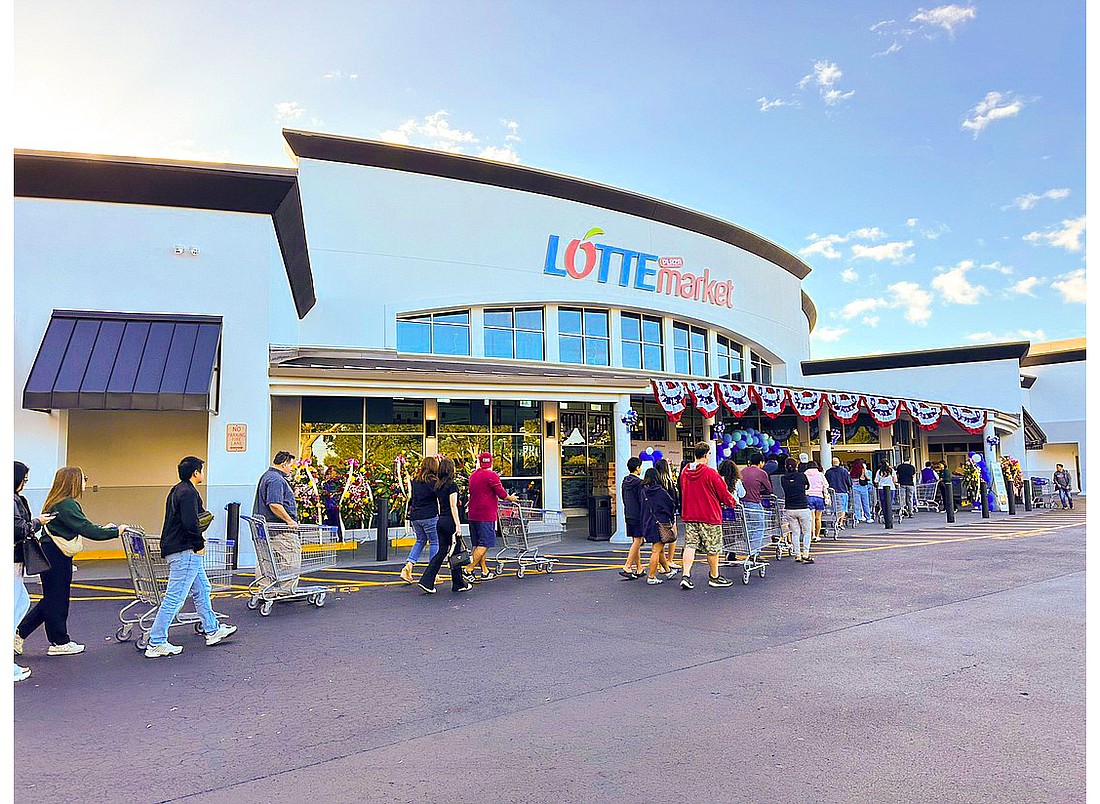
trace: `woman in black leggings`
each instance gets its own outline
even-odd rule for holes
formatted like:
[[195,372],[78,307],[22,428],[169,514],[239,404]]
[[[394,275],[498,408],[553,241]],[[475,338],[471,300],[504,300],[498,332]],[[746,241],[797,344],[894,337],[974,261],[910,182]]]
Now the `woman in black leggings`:
[[[436,592],[435,583],[437,575],[444,561],[448,560],[455,551],[462,549],[462,540],[459,532],[458,497],[458,488],[455,482],[455,464],[450,458],[442,458],[439,463],[436,491],[440,512],[437,524],[439,547],[436,553],[431,559],[417,586],[425,593],[432,594]],[[451,567],[452,585],[452,592],[468,591],[474,587],[463,577],[462,564]]]

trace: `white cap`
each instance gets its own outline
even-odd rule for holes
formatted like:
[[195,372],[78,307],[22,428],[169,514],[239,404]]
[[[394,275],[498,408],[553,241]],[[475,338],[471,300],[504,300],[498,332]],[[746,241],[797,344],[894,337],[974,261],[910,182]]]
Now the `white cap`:
[[809,455],[804,452],[800,454],[799,458],[800,462],[805,463],[809,462]]

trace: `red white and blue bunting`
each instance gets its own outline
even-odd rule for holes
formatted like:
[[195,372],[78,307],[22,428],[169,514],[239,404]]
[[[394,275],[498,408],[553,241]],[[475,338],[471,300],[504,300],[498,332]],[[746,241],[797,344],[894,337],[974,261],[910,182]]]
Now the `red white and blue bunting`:
[[670,421],[674,423],[679,421],[686,407],[687,390],[684,383],[676,381],[659,381],[653,380],[652,384],[656,400],[668,417]]
[[869,412],[873,420],[880,426],[889,426],[898,420],[900,408],[900,400],[886,397],[866,396],[865,401]]
[[946,409],[951,416],[963,429],[972,434],[978,434],[983,431],[987,420],[986,410],[967,407],[950,405],[944,405]]
[[717,397],[715,382],[687,382],[685,384],[695,406],[705,418],[713,418],[720,409],[720,403]]
[[762,413],[773,419],[779,416],[786,406],[788,399],[788,389],[771,386],[759,385],[752,385],[752,392],[759,404]]
[[918,427],[925,430],[937,429],[941,418],[943,406],[939,404],[907,399],[904,403],[905,408]]
[[740,417],[754,404],[749,385],[721,382],[716,384],[720,400],[727,411],[736,417]]
[[858,417],[862,400],[862,395],[846,393],[830,393],[826,396],[833,415],[843,424],[852,424]]
[[803,420],[812,421],[816,419],[820,413],[824,402],[824,394],[819,391],[797,390],[789,391],[790,404],[795,411]]

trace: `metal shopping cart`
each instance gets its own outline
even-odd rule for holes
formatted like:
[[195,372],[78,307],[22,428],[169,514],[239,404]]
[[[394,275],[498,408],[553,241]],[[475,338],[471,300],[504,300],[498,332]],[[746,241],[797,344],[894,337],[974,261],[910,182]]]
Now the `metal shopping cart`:
[[291,525],[268,522],[262,519],[242,516],[249,523],[256,552],[256,580],[249,586],[250,598],[246,606],[252,610],[259,609],[261,616],[269,616],[274,603],[304,600],[318,608],[324,606],[329,587],[321,585],[300,586],[301,575],[336,566],[336,544],[339,540],[339,528],[306,524]]
[[[134,645],[140,652],[148,647],[149,635],[166,590],[169,574],[168,562],[161,554],[159,536],[150,536],[137,526],[130,526],[122,533],[122,540],[136,598],[121,609],[118,616],[122,624],[114,635],[119,642],[130,641],[135,625],[141,633]],[[206,537],[203,564],[213,592],[232,589],[232,570],[233,541]],[[169,624],[169,628],[191,625],[198,634],[204,633],[198,613],[181,611]],[[135,607],[145,607],[135,616],[131,610]],[[220,619],[227,615],[215,612]]]
[[[890,498],[893,515],[893,520],[897,522],[912,515],[902,507],[900,494],[898,488],[892,487],[890,490]],[[874,498],[873,518],[878,522],[885,524],[884,512],[882,508],[881,501],[876,488]]]
[[1049,508],[1051,501],[1048,490],[1050,483],[1046,478],[1038,477],[1031,477],[1032,490],[1031,493],[1033,508]]
[[775,496],[762,496],[761,503],[765,510],[765,528],[764,532],[765,542],[774,545],[776,562],[782,560],[783,555],[793,556],[794,552],[789,524],[786,520],[785,514],[784,501]]
[[916,487],[916,507],[917,511],[937,512],[940,510],[940,480],[935,482],[926,484],[918,484]]
[[838,539],[839,531],[845,529],[846,525],[844,518],[845,511],[839,508],[838,501],[838,496],[835,492],[830,492],[828,500],[822,513],[821,522],[823,535],[829,535],[834,541]]
[[[757,572],[761,578],[765,577],[768,562],[761,560],[760,555],[765,543],[765,524],[770,515],[767,511],[745,508],[742,504],[733,509],[723,509],[723,520],[722,524],[723,544],[722,552],[727,555],[726,565],[741,567],[743,584],[748,584],[752,573]],[[743,560],[738,559],[737,555],[745,555]]]
[[532,503],[501,501],[498,510],[503,547],[495,557],[498,572],[502,572],[512,553],[517,564],[517,577],[522,578],[529,566],[540,572],[553,572],[556,559],[539,554],[540,548],[561,542],[565,526],[564,514],[560,511],[535,508]]

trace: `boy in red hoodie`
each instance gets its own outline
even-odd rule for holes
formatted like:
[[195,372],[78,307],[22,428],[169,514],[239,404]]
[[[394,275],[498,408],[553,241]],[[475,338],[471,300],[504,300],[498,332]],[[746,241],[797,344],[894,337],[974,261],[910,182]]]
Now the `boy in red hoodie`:
[[732,586],[733,582],[719,574],[718,563],[722,545],[722,506],[732,508],[737,504],[718,472],[708,465],[707,459],[710,449],[708,443],[700,442],[694,446],[694,462],[681,473],[682,493],[682,515],[686,529],[681,590],[694,589],[690,574],[696,551],[701,550],[706,553],[710,571],[708,585],[717,588]]

